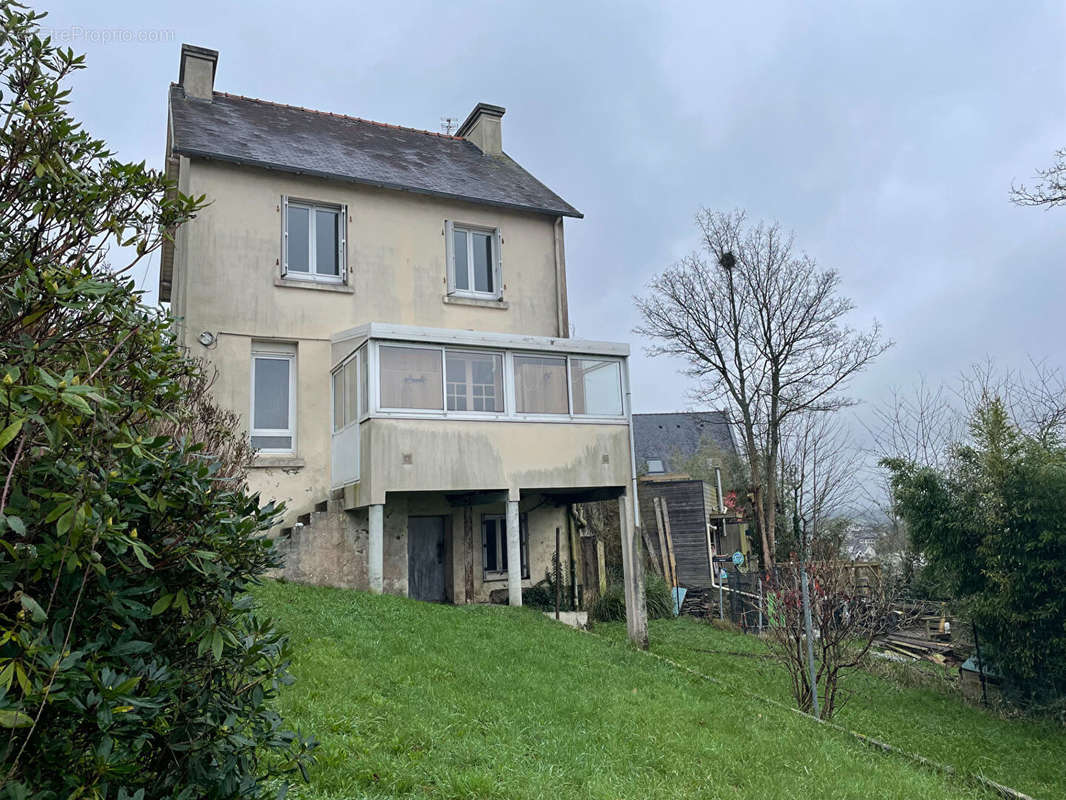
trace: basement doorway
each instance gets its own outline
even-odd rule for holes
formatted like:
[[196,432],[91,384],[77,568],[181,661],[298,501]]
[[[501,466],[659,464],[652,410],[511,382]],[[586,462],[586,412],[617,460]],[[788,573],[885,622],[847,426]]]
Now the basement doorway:
[[448,602],[448,571],[446,518],[442,516],[409,516],[408,521],[408,594],[411,598],[423,601],[441,603]]

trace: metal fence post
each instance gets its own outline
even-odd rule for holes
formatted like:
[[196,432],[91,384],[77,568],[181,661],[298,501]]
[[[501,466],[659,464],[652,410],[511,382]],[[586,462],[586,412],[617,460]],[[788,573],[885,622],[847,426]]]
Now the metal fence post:
[[719,611],[720,619],[724,621],[724,613],[723,590],[723,581],[720,575],[719,577],[718,585],[719,591]]
[[813,650],[813,635],[807,572],[803,570],[801,574],[801,582],[804,619],[807,641],[807,650],[810,686],[811,687],[815,717],[820,719],[820,713]]
[[758,579],[758,631],[760,635],[763,631],[763,592],[761,576]]

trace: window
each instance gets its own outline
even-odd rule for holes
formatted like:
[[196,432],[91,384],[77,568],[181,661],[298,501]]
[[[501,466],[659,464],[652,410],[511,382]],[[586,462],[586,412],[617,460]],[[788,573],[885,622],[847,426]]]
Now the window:
[[345,235],[347,214],[345,206],[315,204],[283,198],[283,276],[290,278],[335,282],[341,282],[345,274]]
[[649,458],[647,461],[647,469],[649,473],[665,473],[663,459],[653,458]]
[[252,361],[251,410],[251,444],[253,448],[270,453],[294,453],[295,421],[295,347],[282,344],[253,345]]
[[333,430],[338,431],[357,421],[360,417],[360,389],[359,384],[360,356],[356,356],[332,372]]
[[515,387],[517,412],[521,414],[567,414],[569,410],[565,357],[533,356],[517,356],[513,358],[515,374]]
[[[507,554],[506,519],[505,515],[482,515],[483,563],[483,581],[506,579],[508,573]],[[520,537],[521,575],[523,579],[529,579],[527,518],[524,514],[520,516]]]
[[447,350],[446,354],[447,396],[447,410],[499,413],[504,412],[503,379],[503,354]]
[[579,415],[602,416],[621,416],[623,412],[621,389],[621,378],[620,363],[615,360],[607,360],[575,357],[570,359],[571,381],[573,400],[573,413]]
[[437,348],[420,348],[405,346],[379,346],[381,408],[443,410],[441,349]]
[[459,294],[485,298],[500,299],[502,295],[499,230],[495,229],[483,229],[461,226],[448,222],[446,226],[448,257],[448,294]]

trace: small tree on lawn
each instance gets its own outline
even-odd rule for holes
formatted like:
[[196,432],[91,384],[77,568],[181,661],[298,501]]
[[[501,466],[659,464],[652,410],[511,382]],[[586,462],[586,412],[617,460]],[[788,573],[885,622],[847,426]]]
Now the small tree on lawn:
[[808,643],[802,599],[802,574],[799,568],[781,568],[776,586],[767,593],[768,622],[770,650],[789,672],[792,695],[798,708],[809,713],[813,712],[813,686],[817,686],[821,718],[830,719],[847,700],[841,682],[846,675],[858,668],[868,653],[876,637],[897,627],[902,619],[894,609],[890,593],[875,578],[872,584],[860,587],[855,584],[853,572],[849,566],[833,559],[834,553],[825,553],[830,557],[807,564],[809,593],[812,622],[815,678],[811,683],[808,655]]
[[[276,514],[245,489],[246,451],[233,418],[209,403],[205,378],[174,342],[167,318],[143,307],[127,270],[160,246],[163,234],[193,216],[202,201],[175,194],[160,174],[119,161],[70,117],[63,82],[83,61],[39,37],[39,16],[13,3],[0,2],[0,588],[0,798],[229,798],[262,796],[279,777],[305,766],[308,745],[285,729],[271,702],[287,680],[288,643],[255,609],[245,590],[278,560],[264,532]],[[125,266],[106,263],[118,244],[134,255]]]

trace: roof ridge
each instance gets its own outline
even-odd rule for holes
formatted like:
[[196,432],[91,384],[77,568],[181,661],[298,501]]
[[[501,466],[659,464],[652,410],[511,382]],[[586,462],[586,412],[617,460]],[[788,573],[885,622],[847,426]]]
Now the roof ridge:
[[382,122],[354,116],[293,105],[227,92],[215,91],[214,94],[233,99],[243,100],[286,109],[295,110],[341,119],[364,123],[381,127],[400,130],[457,141],[466,141],[464,138],[432,131]]

